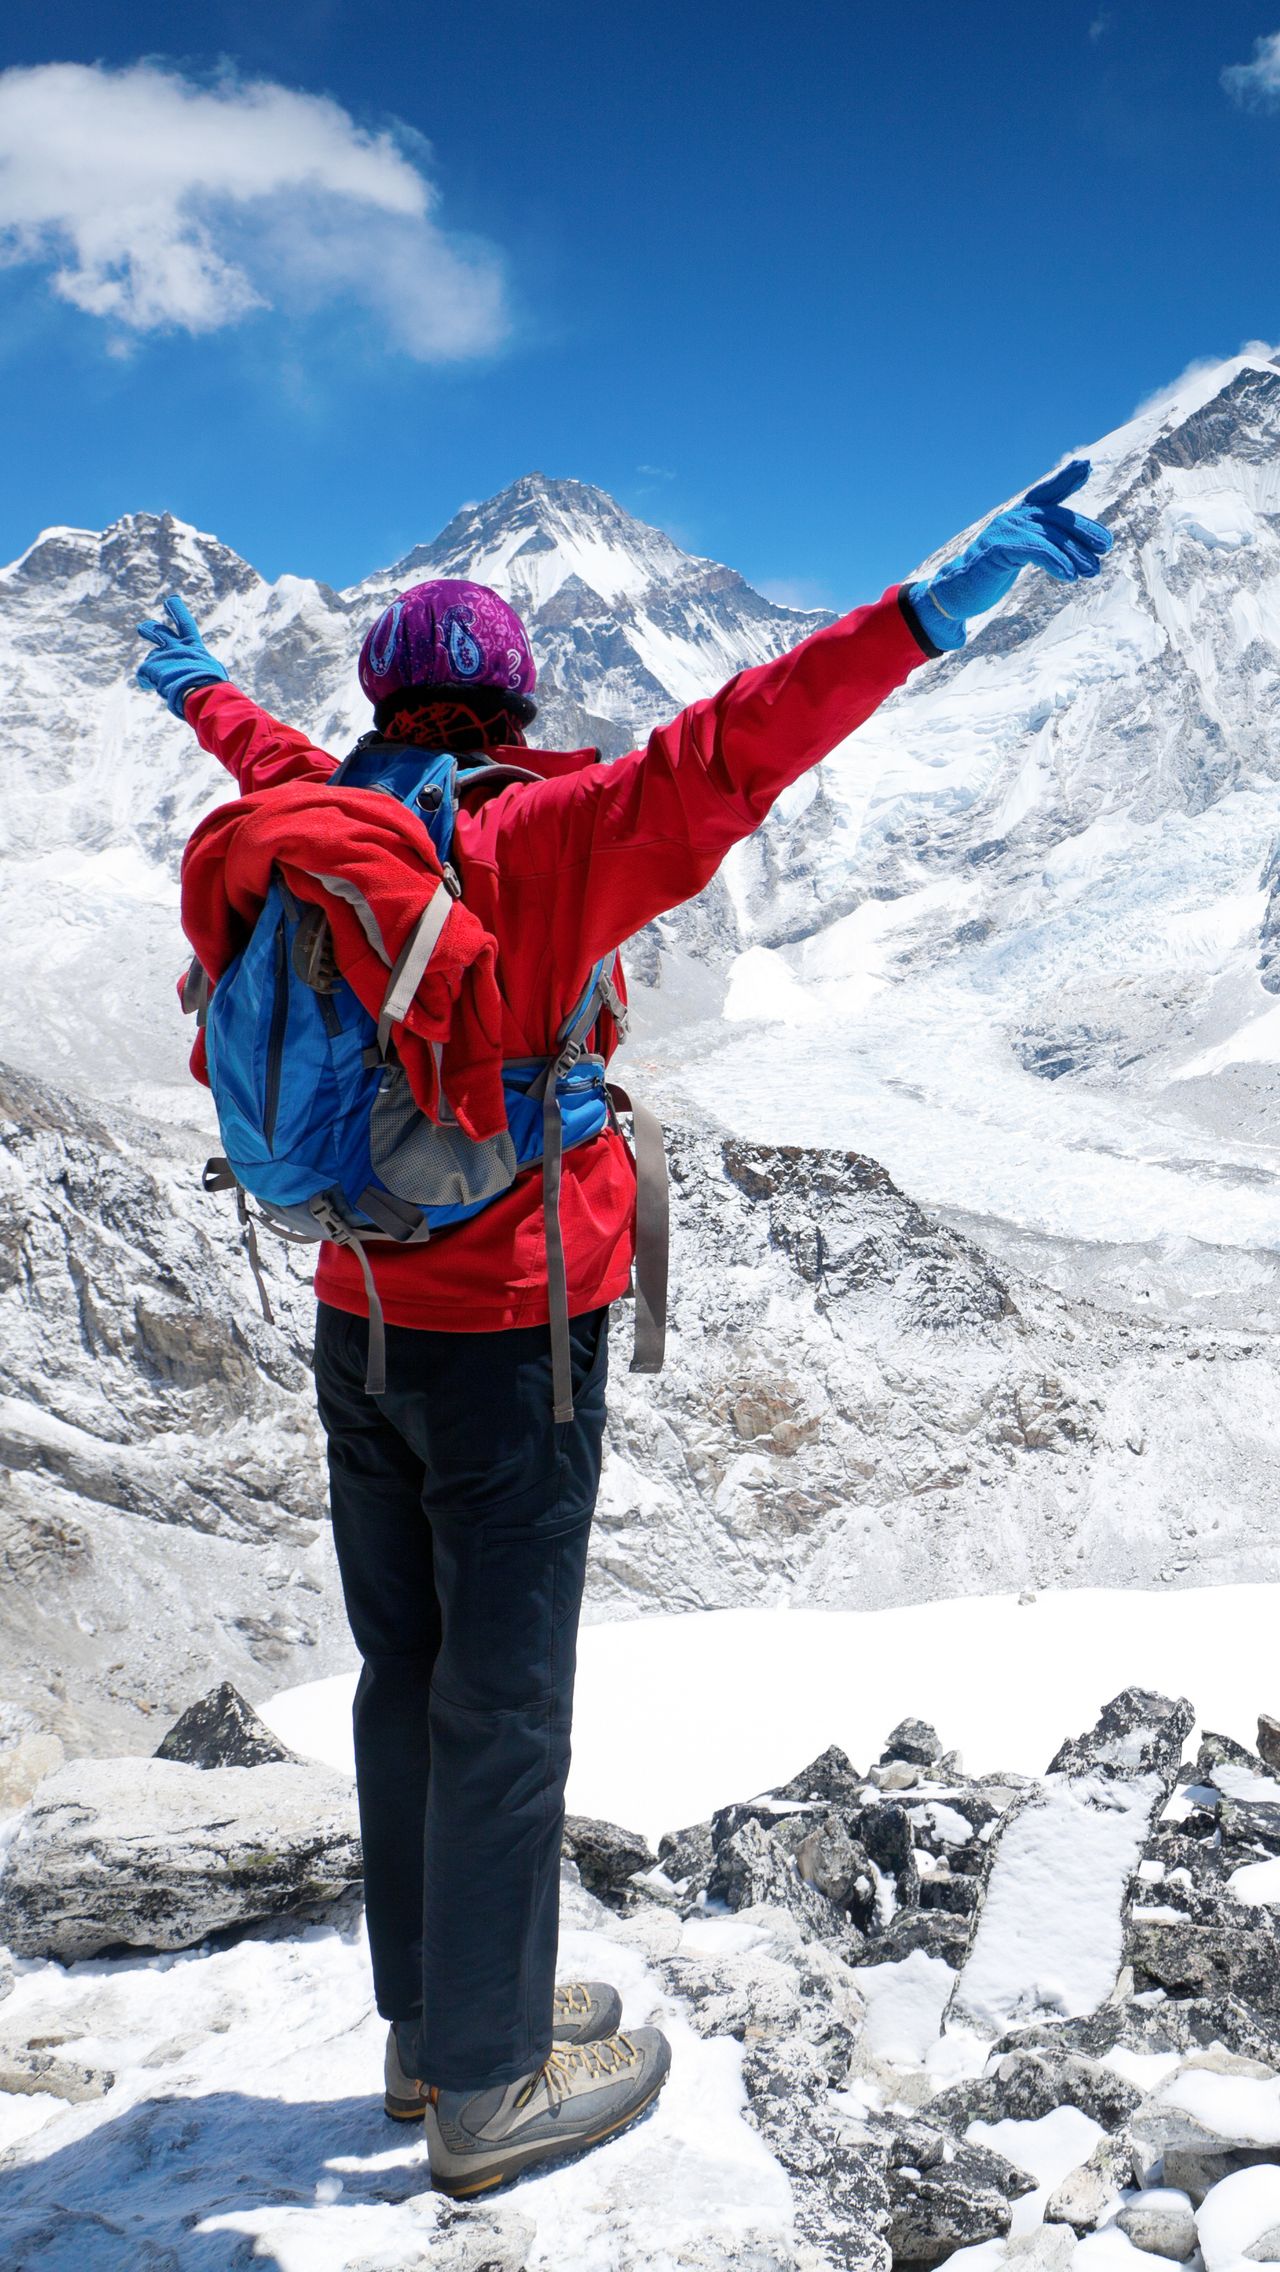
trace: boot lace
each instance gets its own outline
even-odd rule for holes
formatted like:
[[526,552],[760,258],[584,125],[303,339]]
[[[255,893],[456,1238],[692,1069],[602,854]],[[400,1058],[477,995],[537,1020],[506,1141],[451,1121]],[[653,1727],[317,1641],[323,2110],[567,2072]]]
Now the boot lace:
[[556,1987],[554,1995],[554,2008],[557,2014],[569,2018],[579,2014],[586,2017],[591,2009],[591,1999],[584,1985],[577,1982],[569,1982]]
[[639,2063],[640,2052],[624,2034],[619,2033],[585,2045],[557,2046],[543,2065],[531,2078],[518,2102],[522,2107],[531,2098],[539,2083],[545,2086],[550,2109],[558,2109],[578,2080],[609,2081]]

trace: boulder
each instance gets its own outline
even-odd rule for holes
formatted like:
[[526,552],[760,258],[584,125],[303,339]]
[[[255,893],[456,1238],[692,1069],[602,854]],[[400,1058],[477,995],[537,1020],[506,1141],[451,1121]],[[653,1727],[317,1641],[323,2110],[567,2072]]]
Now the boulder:
[[958,2249],[1008,2235],[1014,2201],[1035,2188],[1035,2178],[988,2148],[938,2138],[938,2151],[921,2152],[920,2136],[930,2137],[927,2124],[906,2125],[890,2152],[888,2178],[890,2205],[889,2235],[895,2265],[907,2263],[934,2267]]
[[1143,2251],[1184,2263],[1193,2256],[1197,2247],[1196,2217],[1189,2195],[1175,2188],[1154,2188],[1139,2192],[1117,2211],[1115,2222],[1135,2247]]
[[770,1795],[776,1800],[817,1801],[855,1805],[865,1785],[865,1778],[860,1776],[843,1750],[833,1744],[785,1784],[777,1786]]
[[1266,1912],[1258,1907],[1242,1913],[1246,1921],[1204,1925],[1158,1917],[1133,1917],[1126,1941],[1126,1955],[1139,1991],[1159,1987],[1172,1996],[1213,2000],[1229,1996],[1255,2015],[1280,2021],[1280,1941]]
[[172,1950],[193,1946],[214,1932],[330,1901],[361,1880],[361,1860],[353,1784],[320,1766],[297,1763],[207,1770],[155,1759],[89,1759],[66,1765],[41,1785],[8,1852],[0,1890],[0,1937],[20,1955],[76,1960],[118,1947]]
[[950,2017],[981,2032],[999,2034],[1014,2021],[1081,2016],[1098,2009],[1116,1988],[1124,1955],[1122,1914],[1156,1817],[1168,1799],[1194,1715],[1192,1705],[1131,1688],[1107,1704],[1094,1728],[1061,1746],[1041,1787],[1023,1794],[1003,1818],[989,1843],[970,1944],[950,2006]]
[[1280,2262],[1280,2170],[1273,2166],[1255,2166],[1223,2178],[1203,2199],[1194,2221],[1206,2272],[1225,2272],[1242,2260],[1265,2263]]
[[635,1872],[653,1868],[657,1859],[645,1840],[638,1834],[601,1820],[568,1814],[565,1820],[561,1851],[576,1863],[583,1885],[600,1899],[615,1899],[628,1891],[628,1882]]
[[1264,1713],[1258,1717],[1258,1753],[1266,1769],[1273,1775],[1280,1775],[1280,1721]]
[[929,2118],[962,2132],[972,2121],[1039,2120],[1061,2106],[1075,2107],[1106,2131],[1116,2131],[1142,2103],[1142,2093],[1102,2063],[1068,2051],[1034,2047],[1009,2050],[983,2076],[951,2086],[929,2101]]
[[60,2056],[54,2051],[35,2048],[19,2048],[0,2045],[0,2094],[49,2095],[76,2104],[91,2102],[102,2098],[114,2087],[115,2076],[112,2071],[80,2061]]
[[905,1761],[922,1768],[932,1767],[943,1756],[943,1745],[932,1726],[917,1718],[908,1717],[899,1723],[887,1738],[879,1763],[882,1767],[893,1761]]
[[1185,1698],[1173,1700],[1134,1687],[1123,1692],[1105,1706],[1093,1728],[1080,1737],[1066,1740],[1049,1764],[1048,1775],[1098,1774],[1126,1782],[1142,1781],[1153,1775],[1163,1784],[1166,1801],[1174,1787],[1184,1746],[1196,1719],[1193,1705]]
[[280,1742],[230,1682],[224,1682],[188,1707],[171,1727],[154,1754],[156,1758],[208,1770],[221,1767],[249,1767],[295,1761],[297,1756]]
[[971,1920],[943,1911],[918,1909],[900,1909],[882,1933],[867,1940],[865,1949],[858,1961],[864,1965],[898,1962],[916,1950],[941,1959],[954,1969],[960,1969],[969,1945]]

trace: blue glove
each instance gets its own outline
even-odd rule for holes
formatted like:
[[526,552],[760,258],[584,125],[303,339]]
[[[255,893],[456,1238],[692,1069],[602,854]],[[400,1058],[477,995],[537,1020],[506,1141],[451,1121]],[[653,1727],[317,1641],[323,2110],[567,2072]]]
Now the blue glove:
[[1062,501],[1086,483],[1092,470],[1089,460],[1073,460],[1056,474],[1029,490],[1020,504],[998,515],[954,562],[947,565],[930,582],[914,584],[907,596],[925,632],[938,648],[957,649],[965,644],[965,618],[988,610],[1004,597],[1023,567],[1037,567],[1061,582],[1097,576],[1101,558],[1111,550],[1114,538],[1103,526],[1063,507]]
[[175,595],[164,602],[168,622],[144,621],[137,626],[138,633],[155,648],[139,665],[136,676],[142,685],[158,693],[176,717],[185,717],[185,700],[196,688],[227,680],[229,674],[205,646],[195,622],[183,601]]

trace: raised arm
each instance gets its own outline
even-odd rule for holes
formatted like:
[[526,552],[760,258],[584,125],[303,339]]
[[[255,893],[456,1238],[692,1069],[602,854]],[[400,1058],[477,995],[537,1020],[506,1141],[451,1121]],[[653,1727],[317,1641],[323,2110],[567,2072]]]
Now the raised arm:
[[504,903],[524,887],[534,907],[552,908],[553,959],[562,972],[593,963],[653,919],[701,891],[734,844],[754,831],[784,789],[843,740],[935,649],[895,590],[812,635],[775,661],[741,672],[710,698],[693,703],[630,756],[493,800],[492,822]]
[[555,880],[550,949],[559,974],[573,977],[651,920],[694,895],[707,883],[732,845],[755,830],[783,789],[853,732],[924,658],[965,644],[965,619],[998,603],[1024,567],[1036,567],[1063,582],[1095,576],[1112,540],[1107,530],[1064,506],[1091,473],[1088,460],[1075,460],[990,521],[969,547],[928,581],[899,590],[819,631],[776,661],[741,673],[711,698],[693,704],[631,756],[495,802],[493,826],[505,832],[496,847],[505,896],[527,881],[535,903]]
[[164,619],[148,620],[137,627],[150,649],[138,668],[139,682],[161,696],[173,714],[191,725],[204,749],[217,757],[232,773],[243,793],[300,780],[328,778],[338,761],[314,746],[305,735],[279,722],[231,685],[225,668],[207,649],[192,615],[180,598],[172,596],[165,603]]

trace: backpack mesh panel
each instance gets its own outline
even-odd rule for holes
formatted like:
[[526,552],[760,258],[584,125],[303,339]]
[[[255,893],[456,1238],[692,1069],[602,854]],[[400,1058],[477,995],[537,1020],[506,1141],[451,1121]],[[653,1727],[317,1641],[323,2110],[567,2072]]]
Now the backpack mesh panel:
[[477,1144],[455,1125],[435,1125],[418,1110],[402,1069],[398,1069],[374,1102],[370,1123],[371,1161],[378,1178],[393,1195],[423,1207],[470,1205],[495,1197],[509,1187],[518,1171],[515,1147],[507,1131]]

